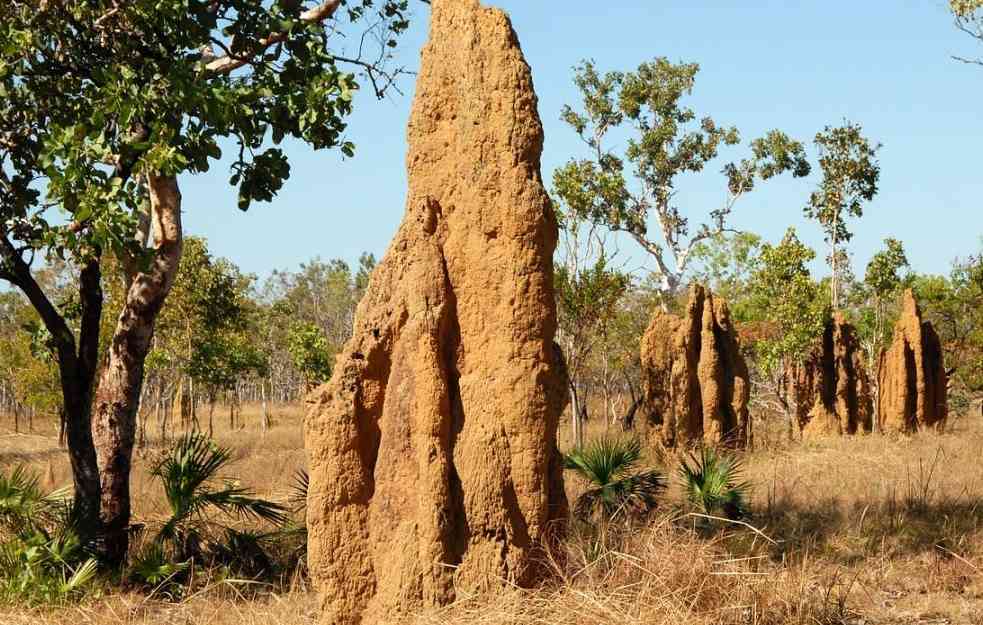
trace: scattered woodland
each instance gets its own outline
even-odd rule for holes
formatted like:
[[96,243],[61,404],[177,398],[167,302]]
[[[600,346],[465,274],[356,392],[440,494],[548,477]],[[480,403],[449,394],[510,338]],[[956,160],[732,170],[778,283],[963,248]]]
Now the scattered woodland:
[[[489,593],[458,592],[453,603],[399,617],[407,624],[661,623],[848,624],[983,623],[983,476],[978,458],[983,439],[983,248],[954,251],[948,273],[922,273],[908,261],[904,242],[887,233],[865,267],[856,266],[852,235],[879,190],[881,145],[858,120],[834,120],[807,139],[776,129],[750,140],[687,101],[700,87],[699,65],[659,58],[620,70],[583,60],[570,76],[581,97],[556,112],[583,148],[543,178],[559,237],[552,266],[557,345],[563,356],[566,400],[556,435],[569,511],[563,535],[541,554],[543,577],[532,589],[509,583]],[[12,0],[0,6],[0,319],[0,621],[13,624],[316,623],[320,605],[308,559],[309,460],[303,427],[316,389],[332,380],[379,262],[367,252],[355,264],[315,249],[307,263],[259,278],[210,250],[208,240],[182,231],[180,179],[202,173],[223,158],[219,145],[233,145],[229,192],[241,209],[272,200],[291,181],[283,138],[357,158],[358,127],[346,127],[359,88],[380,97],[411,78],[397,64],[402,34],[420,14],[407,0],[324,2],[98,1],[34,2]],[[646,433],[652,386],[642,343],[655,318],[686,315],[695,284],[725,304],[741,362],[746,363],[748,424],[739,444],[676,445]],[[897,433],[878,418],[880,371],[911,297],[938,338],[947,411],[933,431]],[[857,436],[807,433],[800,370],[839,324],[848,324],[873,415]],[[777,177],[814,179],[800,207],[826,245],[813,250],[793,227],[775,242],[730,226],[742,200]],[[684,175],[717,180],[726,200],[707,212],[675,190]],[[983,2],[951,0],[956,28],[983,43]],[[338,30],[363,39],[357,58],[334,54],[329,35]],[[625,249],[646,257],[653,271],[630,270]],[[744,150],[742,160],[721,162],[724,148]]]

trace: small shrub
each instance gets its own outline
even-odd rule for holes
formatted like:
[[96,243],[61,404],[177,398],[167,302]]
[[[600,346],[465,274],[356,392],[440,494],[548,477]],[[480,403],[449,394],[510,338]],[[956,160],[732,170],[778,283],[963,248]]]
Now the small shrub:
[[18,466],[9,475],[0,473],[0,601],[11,603],[55,604],[81,597],[97,575],[97,560],[83,547],[75,527],[71,504],[66,489],[45,493],[40,487],[38,477]]
[[578,498],[574,507],[574,515],[580,520],[611,520],[620,515],[646,514],[657,506],[659,494],[666,488],[666,480],[659,471],[639,468],[642,458],[642,445],[637,438],[602,437],[564,456],[564,468],[573,471],[589,483],[589,489]]
[[270,575],[274,567],[263,543],[275,536],[277,532],[263,533],[228,526],[222,522],[227,519],[268,523],[277,528],[284,526],[289,520],[287,508],[277,503],[255,496],[253,492],[234,481],[219,476],[232,459],[230,450],[217,445],[202,434],[192,433],[184,437],[152,467],[151,474],[160,480],[170,511],[170,516],[147,546],[133,558],[130,569],[130,578],[144,584],[155,586],[179,581],[186,570],[195,563],[220,566],[251,577]]
[[731,520],[736,520],[744,517],[748,514],[747,497],[750,491],[750,483],[743,479],[743,467],[739,459],[730,455],[720,454],[712,448],[704,447],[698,452],[690,452],[688,460],[681,462],[680,471],[688,500],[703,513],[709,516],[717,516],[722,515]]

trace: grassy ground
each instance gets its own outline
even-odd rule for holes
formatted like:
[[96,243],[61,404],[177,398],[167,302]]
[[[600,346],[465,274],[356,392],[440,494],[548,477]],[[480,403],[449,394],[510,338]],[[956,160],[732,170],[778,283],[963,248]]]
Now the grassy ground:
[[[556,579],[537,591],[506,590],[493,596],[463,597],[456,606],[406,619],[406,625],[438,624],[541,625],[715,624],[983,624],[983,462],[983,424],[962,419],[949,434],[900,439],[872,436],[798,444],[779,443],[780,437],[761,435],[762,447],[746,455],[747,476],[754,483],[752,529],[740,526],[708,533],[672,504],[679,499],[678,487],[670,490],[664,510],[641,528],[613,528],[601,539],[573,535],[557,556]],[[189,625],[301,625],[315,622],[316,600],[300,579],[290,590],[271,594],[243,584],[217,583],[175,605],[133,593],[89,600],[81,606],[46,611],[0,608],[0,623],[86,625],[179,623]],[[217,439],[237,449],[234,469],[243,483],[274,499],[287,495],[294,471],[304,465],[299,408],[280,410],[275,427],[263,435],[256,411],[245,411],[245,430],[217,430]],[[30,435],[0,434],[0,467],[24,461],[39,469],[49,487],[68,484],[68,468],[53,431]],[[163,514],[161,495],[145,475],[147,460],[160,448],[154,443],[140,453],[134,484],[135,513],[142,521]],[[583,486],[570,481],[571,498]]]

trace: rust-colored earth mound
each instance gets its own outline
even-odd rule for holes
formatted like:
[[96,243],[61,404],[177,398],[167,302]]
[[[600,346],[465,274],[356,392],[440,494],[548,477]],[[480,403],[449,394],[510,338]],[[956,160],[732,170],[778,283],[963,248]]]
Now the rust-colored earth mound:
[[703,441],[740,447],[747,444],[749,433],[748,405],[750,388],[748,370],[740,349],[726,303],[699,285],[694,285],[691,289],[685,318],[657,310],[642,340],[641,353],[644,399],[638,428],[650,438],[657,438],[666,446],[688,445]]
[[357,311],[353,338],[339,356],[332,380],[313,394],[305,439],[310,461],[309,524],[311,573],[323,598],[324,624],[384,623],[394,615],[421,607],[447,604],[463,593],[505,584],[530,585],[540,580],[542,548],[568,512],[555,433],[567,396],[562,358],[554,343],[556,320],[552,266],[558,229],[539,173],[543,134],[530,72],[506,14],[482,7],[477,0],[433,0],[430,39],[424,50],[408,134],[409,188],[405,218]]
[[912,433],[924,428],[943,428],[947,417],[947,377],[944,366],[941,342],[931,323],[922,320],[921,313],[912,291],[908,290],[904,295],[902,313],[895,326],[892,343],[880,356],[879,382],[878,422],[884,432]]
[[871,432],[873,424],[873,399],[869,377],[863,362],[863,352],[853,326],[846,321],[841,313],[836,313],[827,324],[823,335],[813,350],[804,361],[793,366],[790,373],[790,388],[795,407],[797,423],[803,438],[832,434],[839,435]]

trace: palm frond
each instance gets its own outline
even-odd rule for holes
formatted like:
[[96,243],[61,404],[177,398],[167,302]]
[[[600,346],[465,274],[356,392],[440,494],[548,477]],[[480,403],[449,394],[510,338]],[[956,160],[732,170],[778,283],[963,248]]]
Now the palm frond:
[[133,558],[130,570],[130,576],[140,582],[154,586],[159,586],[172,580],[190,567],[190,561],[176,562],[170,558],[160,543],[154,542]]
[[212,506],[228,514],[234,514],[242,517],[265,521],[278,525],[282,525],[288,521],[288,509],[280,504],[254,496],[250,490],[229,481],[222,490],[201,493],[197,499],[203,506]]
[[154,466],[152,474],[160,479],[164,488],[166,497],[174,515],[184,515],[194,508],[196,495],[203,486],[216,478],[219,472],[231,460],[231,453],[229,449],[218,446],[205,436],[199,433],[191,433],[181,438],[170,453]]
[[641,470],[637,468],[642,456],[642,444],[637,438],[604,437],[591,442],[583,448],[574,450],[564,457],[564,467],[575,472],[592,486],[579,497],[574,506],[574,515],[584,521],[594,518],[612,519],[623,514],[646,514],[657,506],[659,494],[666,488],[666,481],[660,472],[653,470]]
[[751,489],[751,484],[743,478],[743,463],[736,456],[719,454],[711,447],[703,447],[699,453],[691,452],[688,459],[681,464],[680,472],[689,500],[706,514],[713,515],[722,512],[729,518],[738,519],[747,514],[747,497]]
[[291,494],[289,500],[294,506],[293,510],[298,513],[306,508],[309,489],[309,473],[304,469],[298,469],[295,474],[293,483],[291,487]]
[[636,438],[605,437],[590,442],[582,448],[575,449],[564,457],[564,467],[575,471],[588,481],[597,484],[609,483],[630,472],[640,460],[642,448],[640,440]]
[[40,486],[39,477],[23,466],[17,466],[8,474],[0,473],[0,521],[12,531],[18,532],[30,527],[36,527],[42,520],[46,520],[48,508],[51,502]]

